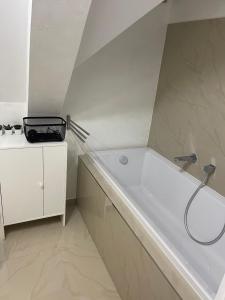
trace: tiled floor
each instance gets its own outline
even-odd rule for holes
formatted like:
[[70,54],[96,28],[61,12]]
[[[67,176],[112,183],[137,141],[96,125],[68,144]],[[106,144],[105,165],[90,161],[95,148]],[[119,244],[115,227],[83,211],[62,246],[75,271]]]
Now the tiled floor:
[[58,218],[51,219],[11,226],[6,232],[6,242],[0,242],[0,300],[97,300],[120,300],[110,277],[85,226],[81,217],[76,208],[73,206],[69,208],[67,226],[63,228]]

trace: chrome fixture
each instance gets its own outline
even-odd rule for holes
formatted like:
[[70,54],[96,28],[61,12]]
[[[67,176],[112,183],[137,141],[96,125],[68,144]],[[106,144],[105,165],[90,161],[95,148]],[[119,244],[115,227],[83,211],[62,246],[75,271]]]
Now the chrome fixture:
[[85,143],[88,137],[89,135],[90,137],[90,133],[88,132],[75,122],[72,120],[71,119],[70,115],[67,115],[66,120],[67,118],[67,129],[72,131],[79,139],[81,142]]
[[193,153],[193,154],[185,156],[178,156],[174,158],[174,161],[176,162],[180,162],[195,163],[197,161],[197,157],[195,153]]
[[127,165],[128,163],[128,157],[124,155],[121,155],[119,158],[119,162],[123,165]]
[[207,184],[209,177],[215,172],[216,168],[217,167],[211,164],[204,166],[203,171],[204,171],[206,175],[205,180],[205,184]]
[[201,183],[192,195],[189,200],[185,210],[184,217],[184,223],[186,231],[190,238],[197,243],[201,245],[207,246],[212,245],[219,241],[221,239],[225,232],[225,224],[220,232],[213,240],[207,241],[201,241],[194,237],[190,231],[189,228],[187,219],[190,207],[193,201],[201,189],[207,185],[208,181],[211,176],[215,172],[216,168],[216,166],[215,166],[211,164],[204,166],[203,170],[205,174],[205,176]]

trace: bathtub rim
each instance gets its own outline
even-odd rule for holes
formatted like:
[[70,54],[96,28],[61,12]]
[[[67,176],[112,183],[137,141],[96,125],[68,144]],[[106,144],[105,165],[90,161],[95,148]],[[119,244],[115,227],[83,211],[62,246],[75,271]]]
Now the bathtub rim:
[[[116,184],[111,177],[99,162],[94,159],[90,154],[85,154],[78,157],[84,164],[93,176],[99,185],[109,198],[115,207],[127,223],[144,247],[148,253],[155,261],[162,273],[174,289],[175,289],[182,299],[202,299],[213,300],[212,296],[202,287],[191,273],[171,250],[166,244],[153,227],[147,222],[125,194]],[[120,151],[124,149],[116,149]],[[219,288],[217,295],[221,289]],[[223,298],[216,298],[218,300]],[[194,178],[194,180],[198,180]]]
[[[174,163],[170,161],[170,160],[159,153],[153,149],[149,147],[136,147],[132,148],[122,148],[106,150],[98,150],[94,152],[89,152],[88,155],[93,160],[94,164],[97,161],[97,165],[98,165],[98,161],[94,158],[93,153],[103,153],[103,154],[108,152],[134,150],[145,150],[145,152],[149,152],[154,156],[167,164],[169,168],[173,169],[178,172],[183,174],[182,175],[184,176],[190,181],[197,186],[199,185],[201,181]],[[219,200],[224,202],[224,197],[220,194],[207,185],[204,188],[207,192],[208,193],[219,199]]]

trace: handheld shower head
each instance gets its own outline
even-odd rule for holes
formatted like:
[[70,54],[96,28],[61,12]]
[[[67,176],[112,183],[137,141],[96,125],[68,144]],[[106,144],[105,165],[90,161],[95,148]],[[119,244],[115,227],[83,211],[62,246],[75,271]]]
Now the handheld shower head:
[[208,165],[205,165],[203,169],[205,173],[209,176],[210,176],[215,172],[216,168],[217,167],[211,164]]
[[203,184],[206,185],[211,175],[213,175],[214,171],[215,173],[216,168],[217,167],[211,164],[207,165],[206,164],[203,168],[203,172],[204,171],[206,175],[204,181],[203,179]]

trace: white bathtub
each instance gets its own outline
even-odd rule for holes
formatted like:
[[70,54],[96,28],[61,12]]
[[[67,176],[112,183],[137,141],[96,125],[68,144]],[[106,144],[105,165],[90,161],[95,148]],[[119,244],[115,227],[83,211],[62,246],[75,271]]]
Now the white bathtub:
[[[183,221],[185,208],[190,197],[200,182],[198,180],[182,170],[168,160],[149,148],[139,148],[135,149],[128,149],[104,151],[99,151],[92,156],[96,164],[115,184],[140,214],[143,218],[151,226],[153,230],[164,242],[165,248],[169,249],[176,262],[182,269],[187,279],[193,283],[200,291],[202,299],[225,299],[224,293],[225,253],[225,236],[217,243],[211,246],[203,246],[196,243],[190,239],[185,230]],[[203,241],[213,239],[219,232],[223,226],[225,221],[225,198],[208,187],[204,187],[200,192],[193,203],[190,210],[188,219],[191,232],[198,238]],[[122,165],[119,160],[122,154],[128,157],[128,164]]]

